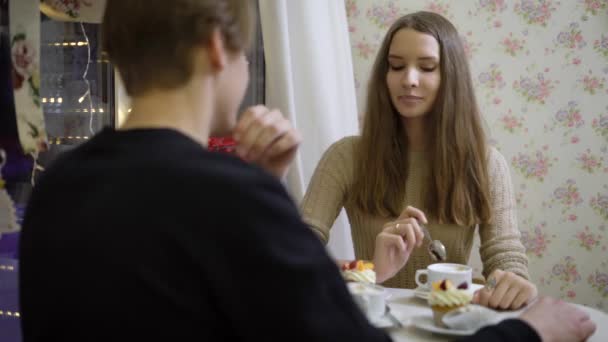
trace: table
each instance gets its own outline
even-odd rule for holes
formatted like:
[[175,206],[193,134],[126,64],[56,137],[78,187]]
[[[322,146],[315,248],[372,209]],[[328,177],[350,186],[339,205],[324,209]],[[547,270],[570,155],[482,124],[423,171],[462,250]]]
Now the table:
[[[391,311],[398,320],[402,322],[404,327],[399,329],[391,327],[388,331],[394,341],[450,341],[456,339],[456,337],[431,333],[421,330],[411,324],[410,319],[415,316],[422,315],[432,315],[431,309],[425,301],[419,298],[415,297],[413,290],[403,289],[392,289],[387,289],[391,295],[388,301]],[[596,309],[576,304],[577,306],[588,313],[597,326],[596,333],[587,341],[592,342],[603,342],[608,341],[608,314]],[[512,317],[518,314],[511,312],[504,314],[506,318]]]

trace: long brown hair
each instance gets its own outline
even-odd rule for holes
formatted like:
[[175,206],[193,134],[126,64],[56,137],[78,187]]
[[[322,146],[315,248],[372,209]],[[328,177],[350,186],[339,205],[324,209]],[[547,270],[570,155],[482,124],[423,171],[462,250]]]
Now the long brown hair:
[[425,205],[424,210],[429,217],[437,219],[439,223],[453,223],[465,226],[489,222],[491,218],[488,172],[487,143],[475,97],[469,68],[462,42],[455,27],[444,17],[430,12],[417,12],[400,17],[387,32],[374,63],[367,91],[367,101],[362,135],[355,149],[354,186],[348,200],[361,210],[372,214],[396,217],[401,213],[405,196],[408,165],[408,144],[401,121],[400,115],[392,104],[386,81],[388,66],[387,58],[393,37],[397,31],[406,28],[433,36],[440,45],[440,87],[431,111],[425,117],[428,127],[427,152],[429,156],[429,173],[424,185]]

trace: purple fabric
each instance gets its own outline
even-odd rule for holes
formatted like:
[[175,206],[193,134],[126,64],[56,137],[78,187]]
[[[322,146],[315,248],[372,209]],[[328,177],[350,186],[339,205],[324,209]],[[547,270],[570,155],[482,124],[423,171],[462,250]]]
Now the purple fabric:
[[5,258],[18,259],[18,245],[20,233],[16,232],[17,233],[3,233],[0,237],[0,258]]
[[[0,317],[0,341],[5,342],[18,342],[22,341],[20,326],[20,319],[14,315],[15,312],[19,312],[18,299],[18,263],[16,259],[4,258],[0,258],[0,310],[4,312]],[[8,314],[9,310],[12,314],[10,317]],[[13,268],[12,269],[8,269],[7,265]]]

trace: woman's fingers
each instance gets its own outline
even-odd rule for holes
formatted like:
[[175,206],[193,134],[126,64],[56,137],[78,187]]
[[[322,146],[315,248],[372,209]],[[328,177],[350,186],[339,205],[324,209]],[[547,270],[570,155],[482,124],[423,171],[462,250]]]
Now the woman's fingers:
[[428,221],[424,213],[424,212],[417,208],[411,206],[407,206],[402,212],[399,217],[399,219],[412,218],[412,217],[416,219],[420,222],[424,224],[428,224]]

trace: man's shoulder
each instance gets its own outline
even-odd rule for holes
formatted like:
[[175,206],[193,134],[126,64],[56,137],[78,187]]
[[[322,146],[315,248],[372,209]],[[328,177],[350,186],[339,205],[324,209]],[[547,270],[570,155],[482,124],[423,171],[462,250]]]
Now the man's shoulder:
[[234,156],[220,153],[204,151],[197,158],[181,159],[176,159],[174,164],[166,171],[170,174],[174,172],[173,176],[176,178],[188,179],[196,184],[202,180],[207,180],[214,184],[223,185],[227,183],[231,184],[235,187],[250,184],[260,184],[273,183],[280,184],[276,178],[261,168],[253,164],[248,163]]

